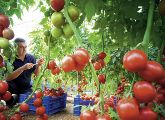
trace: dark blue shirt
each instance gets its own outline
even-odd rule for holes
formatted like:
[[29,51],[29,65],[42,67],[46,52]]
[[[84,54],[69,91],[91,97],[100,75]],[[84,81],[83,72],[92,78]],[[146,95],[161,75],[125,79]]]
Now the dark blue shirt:
[[[30,90],[31,90],[32,85],[31,84],[31,78],[32,74],[34,71],[36,67],[34,66],[33,68],[23,71],[17,78],[11,81],[8,81],[10,87],[12,87],[12,88],[15,92],[19,94],[27,92]],[[26,54],[23,62],[21,59],[18,59],[16,58],[13,64],[14,68],[14,70],[18,69],[19,68],[27,63],[31,63],[35,64],[36,62],[36,60],[33,55],[29,54]]]

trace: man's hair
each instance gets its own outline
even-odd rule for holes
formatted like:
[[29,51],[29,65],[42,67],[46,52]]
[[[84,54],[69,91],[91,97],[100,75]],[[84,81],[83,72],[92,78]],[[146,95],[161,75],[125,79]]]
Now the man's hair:
[[26,40],[22,38],[17,38],[13,41],[17,44],[21,42],[26,42]]

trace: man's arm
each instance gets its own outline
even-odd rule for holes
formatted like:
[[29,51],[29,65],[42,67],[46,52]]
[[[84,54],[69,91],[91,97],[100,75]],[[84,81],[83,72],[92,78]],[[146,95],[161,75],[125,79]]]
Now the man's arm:
[[30,69],[35,65],[32,63],[28,63],[26,64],[12,72],[12,73],[5,78],[7,79],[5,80],[10,81],[17,78],[24,70]]
[[41,66],[37,64],[36,67],[35,71],[34,72],[35,76],[39,76],[38,75],[41,69]]

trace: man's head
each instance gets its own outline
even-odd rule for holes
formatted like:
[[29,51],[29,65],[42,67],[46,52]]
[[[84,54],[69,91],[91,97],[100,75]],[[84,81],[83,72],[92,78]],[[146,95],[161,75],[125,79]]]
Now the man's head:
[[16,38],[15,41],[14,41],[17,46],[18,56],[25,56],[26,54],[26,47],[27,49],[26,41],[24,39],[20,38]]

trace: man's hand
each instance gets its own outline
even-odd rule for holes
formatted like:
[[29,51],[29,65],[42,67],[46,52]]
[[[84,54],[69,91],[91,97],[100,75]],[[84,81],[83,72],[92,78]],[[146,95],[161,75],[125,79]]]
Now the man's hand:
[[37,63],[40,67],[45,61],[43,57],[41,57],[37,62]]
[[26,64],[22,66],[23,71],[24,70],[27,70],[33,68],[34,64],[32,63],[26,63]]

